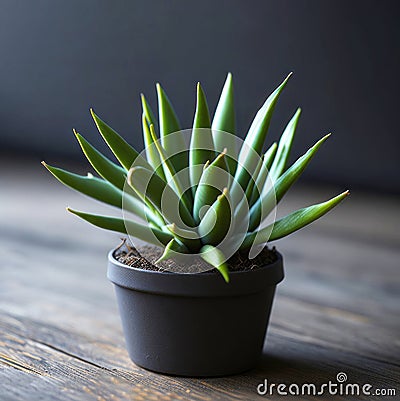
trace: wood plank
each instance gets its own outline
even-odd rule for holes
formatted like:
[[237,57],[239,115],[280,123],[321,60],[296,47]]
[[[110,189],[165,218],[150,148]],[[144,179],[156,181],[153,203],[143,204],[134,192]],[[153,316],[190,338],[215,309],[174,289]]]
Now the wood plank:
[[[40,166],[23,165],[15,169],[4,168],[0,177],[1,192],[0,197],[0,256],[2,261],[0,287],[0,401],[34,400],[111,400],[234,400],[279,399],[283,397],[257,397],[256,386],[265,379],[278,383],[323,382],[334,379],[339,371],[347,372],[350,382],[359,383],[369,382],[377,388],[396,388],[399,395],[400,357],[400,287],[399,264],[400,257],[399,198],[359,193],[354,194],[334,212],[302,231],[275,243],[284,256],[286,278],[278,288],[268,337],[262,360],[257,369],[238,376],[209,379],[195,379],[168,377],[145,371],[131,363],[126,351],[112,287],[105,277],[107,252],[119,242],[119,235],[96,229],[63,212],[67,203],[83,210],[104,211],[109,209],[60,186],[41,170]],[[335,188],[315,188],[298,186],[279,209],[280,214],[324,199],[337,192]],[[356,399],[381,399],[360,397]],[[307,397],[295,399],[316,399]]]
[[[100,341],[47,325],[39,324],[26,318],[16,318],[3,314],[1,322],[1,345],[3,350],[0,358],[3,368],[0,372],[2,386],[7,394],[19,400],[32,399],[32,390],[28,391],[27,383],[40,383],[38,392],[45,381],[48,391],[48,399],[92,399],[92,395],[98,398],[110,399],[113,395],[119,399],[151,399],[149,395],[161,399],[226,400],[235,399],[240,400],[257,399],[256,388],[266,377],[270,382],[303,383],[311,380],[317,385],[333,379],[339,371],[345,371],[354,383],[370,383],[377,388],[397,388],[400,367],[392,365],[388,372],[386,362],[348,352],[329,344],[316,343],[314,339],[301,333],[296,333],[289,327],[277,327],[276,323],[272,325],[265,354],[258,368],[245,374],[226,378],[196,379],[167,377],[149,372],[137,367],[130,362],[123,347],[122,341]],[[24,377],[16,389],[13,383],[23,373],[28,379]],[[56,397],[60,390],[60,398]],[[168,396],[161,398],[161,394]]]

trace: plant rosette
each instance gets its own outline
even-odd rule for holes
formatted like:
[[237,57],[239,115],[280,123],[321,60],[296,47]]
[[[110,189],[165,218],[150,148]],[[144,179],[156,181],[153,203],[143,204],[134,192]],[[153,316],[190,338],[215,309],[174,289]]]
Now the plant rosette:
[[[145,150],[140,154],[91,110],[96,127],[119,163],[111,161],[74,130],[75,135],[85,155],[98,176],[81,176],[44,163],[45,167],[62,183],[82,193],[119,209],[121,216],[105,216],[66,208],[72,213],[98,227],[122,233],[130,239],[108,254],[108,276],[115,288],[129,355],[136,364],[153,371],[184,376],[218,376],[237,373],[254,367],[261,355],[276,287],[283,278],[282,255],[268,248],[268,243],[293,233],[324,215],[348,195],[348,190],[324,202],[306,207],[276,220],[277,205],[330,135],[325,135],[291,165],[287,164],[300,115],[299,108],[284,129],[280,140],[264,150],[264,144],[275,106],[290,76],[270,95],[257,113],[243,141],[236,135],[232,75],[228,74],[212,120],[204,92],[198,83],[193,127],[183,131],[171,103],[161,86],[157,83],[158,120],[142,94],[142,122]],[[137,238],[153,246],[150,250],[143,247],[139,253],[133,246]]]

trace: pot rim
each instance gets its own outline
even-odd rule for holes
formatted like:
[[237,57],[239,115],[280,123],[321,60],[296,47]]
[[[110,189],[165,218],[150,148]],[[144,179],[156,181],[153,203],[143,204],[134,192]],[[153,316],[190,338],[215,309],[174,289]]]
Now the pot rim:
[[108,253],[108,264],[107,277],[115,285],[129,289],[143,292],[168,295],[172,296],[205,297],[235,296],[256,293],[264,290],[268,287],[275,286],[284,279],[283,264],[283,259],[281,254],[277,252],[277,260],[272,263],[264,265],[252,270],[230,272],[230,282],[226,283],[220,274],[214,272],[190,273],[186,273],[148,270],[140,268],[128,266],[118,261],[114,258],[115,248]]

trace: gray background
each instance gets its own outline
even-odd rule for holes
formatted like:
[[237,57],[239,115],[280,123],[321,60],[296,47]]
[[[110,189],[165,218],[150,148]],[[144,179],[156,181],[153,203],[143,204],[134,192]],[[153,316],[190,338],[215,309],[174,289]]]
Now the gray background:
[[3,154],[43,159],[53,164],[80,157],[79,147],[74,141],[71,128],[75,128],[101,149],[106,150],[96,133],[88,111],[91,107],[138,148],[142,148],[139,93],[144,92],[155,107],[154,82],[160,81],[174,103],[184,127],[189,127],[193,118],[196,81],[201,80],[213,111],[227,71],[234,73],[239,135],[243,136],[258,108],[266,97],[291,70],[295,73],[278,106],[270,132],[270,141],[275,140],[297,106],[302,106],[303,112],[293,155],[301,153],[324,134],[331,131],[335,134],[320,152],[307,171],[305,179],[339,184],[344,187],[364,187],[400,193],[398,176],[399,166],[398,98],[399,94],[399,7],[397,1],[277,1],[106,1],[2,0],[0,4],[0,128],[0,148]]

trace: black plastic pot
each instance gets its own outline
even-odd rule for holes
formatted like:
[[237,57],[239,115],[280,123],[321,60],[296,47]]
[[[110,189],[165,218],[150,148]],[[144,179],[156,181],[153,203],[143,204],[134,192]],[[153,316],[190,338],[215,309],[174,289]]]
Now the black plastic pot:
[[162,373],[175,375],[204,377],[229,375],[242,372],[254,367],[261,355],[276,286],[284,278],[282,258],[280,254],[275,262],[254,270],[230,273],[230,283],[226,283],[220,275],[213,272],[190,274],[151,271],[129,267],[116,261],[111,250],[109,254],[108,278],[114,284],[128,350],[131,360],[143,368]]

